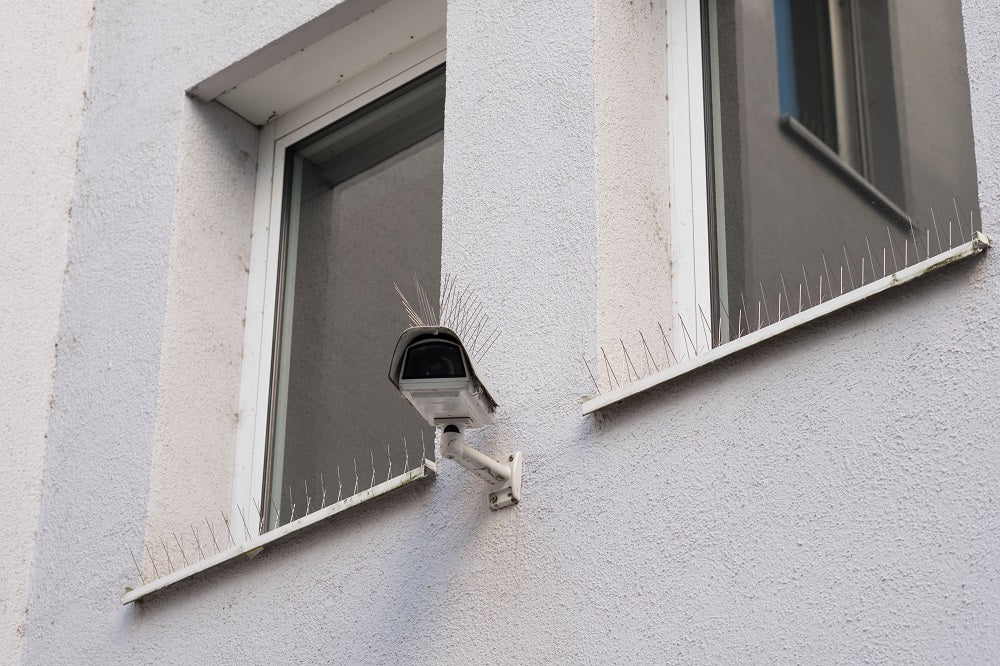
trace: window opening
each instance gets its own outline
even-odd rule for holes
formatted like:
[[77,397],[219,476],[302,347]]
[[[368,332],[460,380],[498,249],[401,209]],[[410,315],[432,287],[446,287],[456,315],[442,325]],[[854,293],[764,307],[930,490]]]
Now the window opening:
[[[705,0],[706,54],[711,127],[706,130],[716,218],[725,222],[713,228],[717,282],[711,321],[722,323],[715,344],[750,332],[935,254],[949,250],[978,229],[978,199],[960,3],[896,2],[889,0]],[[925,25],[938,25],[933,40],[928,44]],[[772,22],[756,20],[773,8]]]
[[[705,173],[708,209],[702,229],[710,247],[703,261],[675,254],[674,273],[710,277],[711,294],[689,307],[676,307],[647,330],[622,331],[613,348],[600,347],[595,362],[583,358],[598,395],[585,402],[583,413],[592,412],[796,326],[962,258],[981,253],[990,243],[981,232],[961,2],[957,0],[700,0],[700,25],[687,33],[687,43],[701,42],[700,71],[688,73],[687,81],[700,81],[704,91],[704,167],[673,152],[670,169]],[[678,110],[676,89],[669,97],[672,131],[692,119]],[[679,1],[668,6],[668,17],[690,8]],[[672,32],[669,52],[675,59],[680,35]],[[674,233],[671,243],[687,241]]]
[[444,100],[444,69],[439,68],[286,148],[281,242],[262,509],[262,533],[320,508],[308,491],[337,479],[361,480],[361,490],[382,480],[385,468],[404,471],[404,461],[421,462],[419,444],[412,454],[404,442],[433,441],[433,434],[385,379],[386,358],[408,321],[392,285],[416,278],[428,288],[428,297],[436,301],[440,275]]

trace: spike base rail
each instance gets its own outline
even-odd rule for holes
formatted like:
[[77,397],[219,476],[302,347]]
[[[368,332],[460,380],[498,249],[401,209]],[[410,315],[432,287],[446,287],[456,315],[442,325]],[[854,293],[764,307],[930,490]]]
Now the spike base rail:
[[750,333],[682,362],[649,375],[627,385],[584,401],[581,409],[583,415],[590,414],[709,364],[794,328],[853,304],[893,287],[909,282],[927,273],[967,257],[979,254],[992,245],[991,241],[983,232],[976,231],[972,240],[857,288]]
[[281,540],[309,526],[327,519],[352,507],[419,480],[436,478],[437,467],[434,461],[424,459],[419,466],[402,474],[349,497],[341,501],[310,513],[303,517],[220,552],[213,556],[191,564],[134,589],[127,589],[122,601],[123,605],[135,602],[151,594],[201,573],[242,555],[252,558],[259,554],[265,547]]

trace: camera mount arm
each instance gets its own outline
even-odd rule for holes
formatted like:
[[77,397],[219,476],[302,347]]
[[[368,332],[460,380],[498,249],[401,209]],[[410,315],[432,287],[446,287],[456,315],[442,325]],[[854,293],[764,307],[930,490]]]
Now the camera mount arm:
[[463,426],[452,423],[443,426],[440,435],[441,454],[458,463],[489,484],[489,507],[495,510],[520,503],[521,494],[522,455],[520,451],[511,454],[506,463],[495,460],[465,443]]

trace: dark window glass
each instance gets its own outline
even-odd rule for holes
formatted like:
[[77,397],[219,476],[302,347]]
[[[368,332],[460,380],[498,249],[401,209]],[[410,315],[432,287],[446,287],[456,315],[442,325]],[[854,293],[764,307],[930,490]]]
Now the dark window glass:
[[326,504],[336,501],[339,477],[348,496],[358,480],[360,490],[385,480],[390,466],[395,475],[404,472],[404,461],[419,461],[421,436],[434,441],[425,424],[386,378],[385,369],[399,334],[409,322],[392,285],[418,279],[433,303],[437,298],[440,278],[444,95],[444,69],[421,78],[287,149],[281,257],[264,494],[265,531],[320,507],[323,488],[328,492]]
[[705,0],[706,57],[710,190],[712,194],[714,317],[723,319],[723,341],[751,331],[970,239],[972,228],[979,228],[977,186],[960,0]]

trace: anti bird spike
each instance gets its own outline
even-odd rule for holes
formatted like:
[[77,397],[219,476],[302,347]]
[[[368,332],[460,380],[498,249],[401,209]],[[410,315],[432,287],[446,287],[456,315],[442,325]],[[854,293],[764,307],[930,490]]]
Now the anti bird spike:
[[189,563],[186,557],[185,549],[183,547],[180,541],[175,532],[171,532],[177,544],[185,564],[185,566],[189,566]]
[[162,536],[160,536],[159,539],[162,547],[164,551],[172,574],[175,570],[175,569],[171,559],[169,555],[169,552],[165,543]]
[[272,522],[272,528],[270,529],[275,529],[280,523],[280,509],[275,503],[273,497],[269,497],[269,501],[271,509],[273,513],[274,518]]
[[814,306],[811,298],[811,289],[809,285],[807,274],[803,263],[801,266],[802,270],[808,303],[810,308]]
[[[664,330],[661,323],[657,321],[657,325],[661,333],[661,336],[664,343],[665,350],[665,354],[669,352],[669,357],[673,358],[675,365],[679,362],[668,340]],[[668,360],[668,366],[669,364],[669,358]]]
[[[820,256],[822,256],[822,260],[828,288],[831,298],[833,297],[832,286],[832,279],[830,273],[828,264],[824,253]],[[822,293],[822,286],[820,290]]]
[[156,578],[160,577],[158,570],[155,563],[155,559],[152,554],[152,552],[148,544],[149,543],[144,543],[145,549],[149,557],[151,565],[154,571]]
[[890,232],[888,225],[886,228],[889,245],[889,249],[893,259],[894,265],[894,273],[897,273],[899,271],[894,248],[894,245],[892,241],[892,236]]
[[[678,319],[679,319],[685,340],[685,348],[687,349],[689,340],[694,350],[695,354],[693,355],[697,356],[697,348],[694,342],[691,338],[690,334],[684,322],[682,315],[678,312]],[[692,357],[689,353],[689,358],[693,358]]]
[[590,368],[585,355],[581,353],[581,356],[584,362],[589,375],[599,395],[601,394],[600,388]]
[[[959,210],[959,206],[957,202],[957,198],[953,198],[953,204],[955,209],[956,215],[956,222],[963,245],[965,242],[964,232],[962,228],[962,216]],[[971,210],[970,212],[970,219],[971,217]]]
[[920,262],[919,252],[919,248],[917,240],[915,234],[915,226],[912,220],[908,218],[909,224],[909,229],[914,244],[915,252],[915,262]]
[[246,520],[245,515],[241,507],[237,504],[237,508],[241,518],[245,531],[246,537],[248,540],[251,538]]
[[856,286],[853,275],[852,264],[847,252],[846,245],[842,245],[845,261],[848,271],[848,276],[850,280],[851,288],[852,290],[856,288]]
[[930,211],[933,225],[936,237],[939,247],[939,252],[944,252],[940,233],[936,216],[935,211],[933,206],[931,206]]
[[769,326],[772,324],[769,313],[769,309],[766,300],[766,296],[761,282],[759,280],[759,286],[761,293],[763,304],[764,312]]
[[707,319],[702,308],[698,304],[697,309],[699,314],[703,325],[707,340],[707,346],[709,350],[712,348],[712,328]]
[[[644,338],[644,336],[641,330],[639,330],[639,335],[645,350],[645,352],[653,366],[656,371],[659,371],[659,368]],[[589,372],[589,365],[588,370]]]
[[[609,374],[609,386],[611,383],[611,379],[614,378],[614,384],[619,387],[621,386],[617,379],[606,353],[603,347],[600,347],[601,351],[604,358],[607,370]],[[615,389],[612,385],[611,390]]]
[[220,549],[218,545],[217,539],[214,533],[214,529],[212,528],[211,523],[206,516],[205,521],[209,528],[210,534],[212,538],[215,548],[216,554],[220,553]]
[[640,377],[640,376],[631,359],[626,347],[625,346],[623,340],[619,338],[628,366],[631,366],[632,370],[635,374],[637,381]]
[[199,553],[202,559],[206,559],[205,558],[204,552],[200,543],[200,539],[194,524],[191,524],[192,533],[193,533]]
[[750,331],[750,312],[747,306],[743,292],[741,289],[740,295],[742,306],[742,312],[744,312],[747,318],[748,334]]
[[123,542],[123,547],[128,551],[135,566],[141,584],[145,584],[145,580],[142,573],[141,569],[135,556],[131,549],[127,546],[127,542]]
[[[787,288],[784,277],[782,272],[779,272],[779,275],[785,299],[786,306],[789,310],[789,314],[791,314],[791,300]],[[780,303],[779,305],[779,321],[780,319]]]

